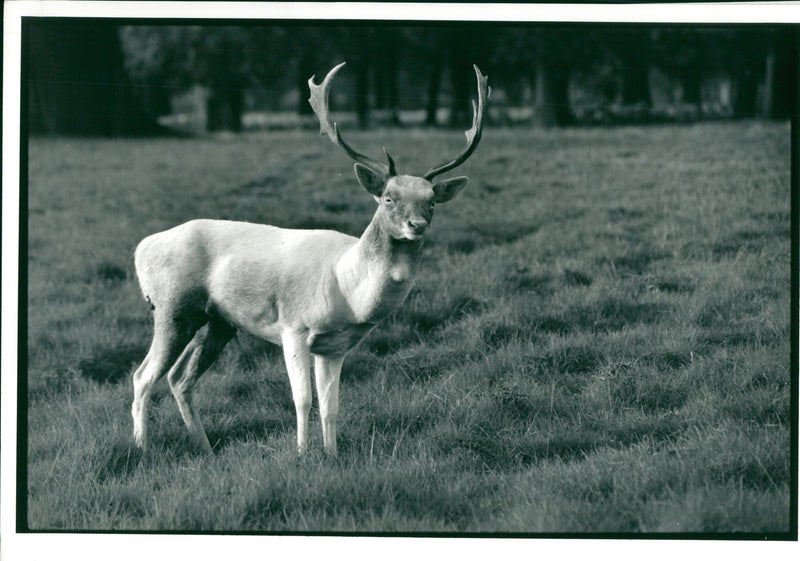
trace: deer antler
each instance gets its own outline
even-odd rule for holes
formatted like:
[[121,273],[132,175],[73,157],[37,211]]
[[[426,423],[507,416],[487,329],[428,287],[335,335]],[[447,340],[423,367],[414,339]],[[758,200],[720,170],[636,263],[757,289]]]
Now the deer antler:
[[336,74],[346,63],[342,62],[330,70],[320,85],[314,83],[314,75],[308,81],[310,92],[309,102],[320,123],[320,134],[326,134],[333,143],[342,147],[351,159],[369,168],[376,173],[386,178],[397,175],[394,161],[384,147],[384,152],[387,158],[388,164],[383,163],[358,152],[348,145],[342,138],[336,123],[331,120],[328,101],[332,81]]
[[477,77],[478,95],[478,100],[477,107],[473,99],[473,123],[471,128],[465,132],[467,140],[467,145],[463,151],[454,159],[449,162],[437,167],[431,169],[422,176],[430,182],[434,177],[452,169],[458,166],[468,159],[477,147],[480,140],[482,131],[483,117],[485,113],[487,99],[490,97],[491,91],[488,85],[487,77],[483,75],[477,66],[473,65]]

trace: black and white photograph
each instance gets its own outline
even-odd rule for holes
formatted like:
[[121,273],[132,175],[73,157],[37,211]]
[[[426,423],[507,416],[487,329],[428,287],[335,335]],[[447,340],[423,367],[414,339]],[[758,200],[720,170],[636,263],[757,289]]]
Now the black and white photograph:
[[191,15],[22,15],[19,30],[19,108],[19,126],[18,181],[3,184],[4,242],[10,212],[17,255],[3,267],[3,403],[15,407],[3,420],[4,494],[4,528],[24,535],[51,534],[513,538],[525,540],[600,538],[743,541],[797,541],[797,260],[793,226],[792,119],[797,127],[799,22],[764,21],[599,21],[502,19],[471,17],[477,5],[439,6],[440,17],[398,16],[373,4],[371,14],[310,4],[294,18],[260,3],[259,17]]

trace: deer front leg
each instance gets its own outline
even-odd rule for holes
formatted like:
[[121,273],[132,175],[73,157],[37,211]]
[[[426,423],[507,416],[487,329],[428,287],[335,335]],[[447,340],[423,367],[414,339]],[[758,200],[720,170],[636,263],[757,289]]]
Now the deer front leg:
[[297,439],[298,453],[303,453],[307,449],[308,437],[308,419],[312,399],[310,377],[310,351],[303,334],[291,332],[287,332],[282,335],[282,343],[285,361],[290,382],[297,418]]
[[344,357],[332,357],[315,355],[315,378],[322,426],[324,447],[326,452],[334,456],[337,456],[336,427],[338,415],[339,387],[340,375]]

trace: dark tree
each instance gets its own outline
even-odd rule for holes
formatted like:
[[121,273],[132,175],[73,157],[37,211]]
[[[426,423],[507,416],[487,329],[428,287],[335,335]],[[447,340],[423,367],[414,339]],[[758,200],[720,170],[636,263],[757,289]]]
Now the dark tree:
[[439,101],[445,65],[444,57],[442,53],[434,53],[430,60],[430,64],[428,73],[427,92],[425,112],[425,125],[434,126],[437,124],[437,117],[439,106]]
[[365,128],[369,125],[370,115],[370,75],[374,57],[374,39],[375,29],[367,26],[353,26],[337,29],[335,34],[337,47],[342,56],[342,61],[348,62],[348,67],[354,75],[354,93],[351,97],[355,104],[355,109],[360,127]]
[[710,77],[729,76],[733,85],[733,111],[735,116],[744,117],[763,116],[773,118],[784,118],[789,115],[794,101],[791,87],[787,87],[796,72],[791,61],[796,48],[796,36],[793,29],[759,26],[731,28],[656,28],[653,33],[657,64],[670,75],[679,80],[682,86],[684,101],[698,105],[703,101],[701,95],[703,82]]
[[244,111],[244,89],[250,79],[245,69],[244,42],[248,39],[239,28],[220,28],[207,36],[207,41],[203,46],[206,51],[205,55],[207,60],[205,82],[211,88],[207,104],[207,130],[212,131],[225,130],[239,133],[242,128],[242,118]]
[[797,29],[785,27],[774,31],[773,40],[767,56],[766,68],[765,103],[764,112],[765,116],[775,119],[788,119],[796,109],[798,91],[796,91],[798,70],[798,59],[800,48],[800,40]]
[[463,25],[449,28],[449,33],[445,36],[449,43],[447,46],[448,54],[450,83],[452,95],[449,125],[459,127],[471,125],[473,113],[472,100],[476,98],[475,89],[475,75],[472,69],[474,63],[485,72],[489,72],[487,64],[491,59],[491,52],[497,32],[495,27]]
[[543,127],[570,125],[574,120],[569,95],[569,86],[573,71],[587,68],[593,64],[595,54],[590,47],[589,37],[579,28],[544,27],[531,30],[532,47],[534,55],[534,87],[535,95],[533,125]]
[[356,28],[353,34],[353,40],[356,46],[356,53],[360,53],[356,56],[356,70],[355,95],[356,111],[360,128],[366,128],[369,124],[369,71],[372,60],[372,53],[370,49],[370,34],[369,30]]
[[478,41],[479,36],[473,28],[459,26],[448,29],[447,38],[448,61],[451,91],[451,100],[449,120],[449,126],[465,126],[471,119],[471,107],[469,99],[470,89],[470,75],[466,70],[474,59],[473,54],[475,50],[473,43]]
[[296,66],[295,77],[295,87],[299,93],[298,98],[297,113],[300,115],[312,115],[313,111],[307,97],[301,93],[308,89],[307,82],[310,77],[314,74],[314,70],[316,63],[313,51],[304,49],[299,55]]
[[570,87],[575,75],[590,75],[598,64],[606,63],[607,53],[602,49],[596,33],[584,26],[515,26],[498,30],[491,43],[494,48],[492,52],[494,63],[500,71],[498,87],[510,85],[516,81],[529,80],[534,94],[532,125],[539,127],[564,126],[574,122],[574,114],[571,106]]
[[662,27],[653,29],[652,41],[655,63],[670,76],[681,84],[682,92],[682,101],[700,107],[702,101],[702,89],[706,79],[719,74],[725,70],[724,58],[737,55],[733,53],[724,53],[722,48],[727,37],[724,29],[696,27]]
[[177,40],[177,28],[143,27],[122,27],[119,31],[123,54],[125,70],[145,108],[150,114],[157,116],[168,115],[171,111],[171,98],[176,85],[173,74],[178,64],[169,57],[176,57],[180,49],[170,47],[170,43]]
[[544,56],[537,56],[535,70],[535,90],[534,125],[542,127],[561,126],[570,124],[572,120],[570,109],[568,92],[569,88],[569,74],[568,69],[549,60]]
[[761,27],[742,27],[723,30],[714,46],[713,53],[718,62],[716,66],[730,78],[732,87],[732,109],[734,117],[751,118],[763,112],[763,103],[760,103],[759,89],[763,84],[766,77],[766,62],[774,36],[773,30]]
[[491,103],[488,115],[491,121],[509,125],[513,121],[507,109],[511,106],[520,106],[529,102],[530,94],[535,87],[535,65],[531,60],[533,52],[530,28],[515,26],[510,26],[497,30],[490,53],[491,58],[486,69],[490,74],[489,79],[497,91],[503,89],[503,96],[497,95]]
[[378,29],[375,38],[375,49],[373,59],[373,69],[375,89],[375,107],[379,109],[388,110],[390,114],[390,120],[393,125],[400,125],[400,103],[399,76],[401,60],[399,54],[403,47],[402,41],[403,37],[401,32],[393,26]]
[[615,27],[601,31],[601,39],[610,56],[618,61],[621,86],[622,103],[626,105],[639,105],[649,108],[652,104],[652,94],[649,81],[652,55],[650,29],[640,27]]
[[[299,115],[312,115],[313,111],[308,101],[308,79],[317,72],[319,68],[326,66],[331,62],[329,58],[332,50],[332,39],[323,28],[315,27],[294,27],[282,30],[282,45],[271,45],[267,48],[273,49],[277,46],[283,54],[282,59],[282,64],[291,66],[292,58],[296,61],[294,65],[295,87],[298,93],[297,104],[297,111]],[[285,70],[280,68],[280,63],[277,63],[270,73],[273,80]],[[323,76],[317,75],[317,81],[322,80]]]
[[[275,77],[286,73],[287,60],[278,43],[282,36],[275,28],[223,26],[131,26],[122,29],[123,44],[128,68],[135,81],[143,89],[165,89],[172,93],[179,93],[198,85],[207,88],[205,113],[207,130],[241,131],[244,108],[244,91],[250,87],[259,87],[262,83],[275,84]],[[279,60],[281,73],[275,70]]]
[[405,60],[407,69],[411,70],[419,77],[419,81],[424,90],[425,125],[434,127],[437,123],[437,116],[440,102],[447,55],[446,50],[446,41],[441,27],[426,27],[422,28],[406,28],[403,33],[403,44],[408,53]]
[[160,131],[154,117],[146,113],[134,95],[134,90],[124,70],[122,52],[117,28],[108,24],[89,20],[43,19],[24,23],[27,36],[28,123],[30,133],[118,136],[152,134]]
[[437,115],[444,96],[449,100],[450,108],[448,124],[452,126],[463,126],[472,122],[472,108],[471,101],[475,96],[475,83],[471,65],[476,64],[486,72],[486,64],[491,60],[492,40],[493,31],[482,26],[453,24],[451,25],[439,25],[421,28],[406,28],[401,35],[401,43],[406,54],[403,65],[414,75],[418,77],[416,81],[424,88],[425,124],[431,126],[438,125]]

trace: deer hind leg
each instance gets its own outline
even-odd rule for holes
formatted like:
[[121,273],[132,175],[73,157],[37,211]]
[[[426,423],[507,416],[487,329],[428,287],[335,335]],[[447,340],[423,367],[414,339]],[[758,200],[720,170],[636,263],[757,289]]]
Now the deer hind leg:
[[312,397],[311,393],[310,370],[310,352],[309,347],[305,340],[305,334],[287,332],[282,335],[282,343],[285,361],[290,382],[297,418],[297,445],[299,453],[303,453],[307,449],[308,437],[308,420]]
[[193,405],[192,392],[195,385],[201,376],[218,357],[225,346],[237,332],[233,327],[221,320],[211,320],[206,326],[198,330],[168,373],[168,380],[172,392],[178,405],[181,415],[192,438],[198,446],[208,453],[212,451],[201,421]]
[[147,355],[142,363],[133,374],[133,387],[134,393],[132,406],[133,428],[133,435],[135,444],[145,450],[147,443],[147,411],[153,386],[169,369],[192,338],[197,330],[203,323],[196,320],[177,320],[157,311],[155,318],[153,339]]
[[322,425],[324,447],[326,451],[333,456],[337,455],[336,426],[338,416],[339,396],[339,381],[344,357],[334,357],[315,355],[315,378]]

